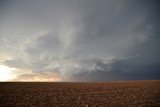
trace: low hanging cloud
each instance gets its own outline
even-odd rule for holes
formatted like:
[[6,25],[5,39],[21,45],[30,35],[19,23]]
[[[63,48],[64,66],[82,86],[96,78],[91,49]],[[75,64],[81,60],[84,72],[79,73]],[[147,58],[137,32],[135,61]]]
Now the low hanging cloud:
[[[0,20],[0,63],[18,69],[21,73],[14,73],[18,77],[13,80],[33,80],[41,78],[41,80],[76,81],[96,81],[132,79],[159,79],[160,75],[159,71],[160,61],[160,42],[159,44],[160,37],[159,8],[159,4],[158,0],[148,1],[142,0],[140,1],[136,0],[132,1],[120,0],[103,0],[99,1],[95,0],[79,1],[67,0],[57,1],[59,0],[49,1],[50,0],[44,1],[39,0],[31,1],[23,1],[17,0],[15,1],[5,1],[1,3]],[[25,71],[28,70],[28,73]]]
[[48,81],[46,82],[51,81],[51,82],[56,81],[61,81],[61,79],[59,78],[60,77],[54,74],[53,75],[49,74],[38,74],[34,73],[36,74],[33,73],[31,74],[25,74],[19,75],[14,79],[10,81]]

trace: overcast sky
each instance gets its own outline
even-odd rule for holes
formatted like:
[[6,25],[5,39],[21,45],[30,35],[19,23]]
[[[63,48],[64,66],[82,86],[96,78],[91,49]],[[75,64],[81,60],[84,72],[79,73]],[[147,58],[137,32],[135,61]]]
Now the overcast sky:
[[[10,75],[13,77],[8,80],[21,81],[27,80],[30,81],[34,80],[61,81],[95,81],[118,80],[153,79],[160,79],[160,6],[160,2],[157,0],[1,0],[0,3],[0,64],[11,69]],[[5,71],[0,71],[1,73]]]

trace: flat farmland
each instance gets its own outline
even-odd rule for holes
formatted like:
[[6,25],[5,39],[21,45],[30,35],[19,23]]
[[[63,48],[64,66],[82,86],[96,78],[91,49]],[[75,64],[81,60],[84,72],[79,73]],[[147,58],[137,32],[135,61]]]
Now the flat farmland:
[[160,82],[159,80],[155,81],[124,81],[102,82],[1,82],[0,85],[0,107],[129,107],[138,107],[136,106],[143,107],[156,107],[154,106],[160,107]]

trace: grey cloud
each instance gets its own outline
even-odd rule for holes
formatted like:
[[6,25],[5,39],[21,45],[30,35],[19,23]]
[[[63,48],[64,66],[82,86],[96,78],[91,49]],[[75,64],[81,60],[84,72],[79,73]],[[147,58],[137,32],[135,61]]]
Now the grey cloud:
[[26,68],[30,68],[30,65],[26,63],[28,62],[23,61],[20,59],[16,59],[12,60],[7,60],[4,62],[2,63],[8,66],[16,68],[21,68],[19,69],[23,68],[21,69]]
[[[39,37],[35,40],[31,41],[31,43],[27,44],[27,46],[25,50],[25,52],[29,54],[31,56],[37,56],[45,54],[54,53],[52,52],[56,53],[56,51],[61,50],[62,46],[61,45],[61,41],[60,43],[59,39],[56,34],[46,34],[44,35],[43,35]],[[47,58],[47,55],[46,56]]]
[[[98,65],[105,68],[104,70],[97,70],[93,72],[88,72],[84,71],[74,74],[69,75],[66,77],[64,77],[64,81],[103,81],[120,80],[137,80],[154,79],[159,79],[160,74],[159,71],[159,64],[150,65],[146,67],[147,66],[140,65],[135,63],[134,59],[128,59],[126,60],[117,60],[114,62],[108,65],[106,65],[103,63],[99,63]],[[143,68],[145,67],[146,69]]]
[[149,1],[145,0],[140,1],[136,0],[132,1],[128,0],[103,0],[99,1],[95,0],[81,0],[83,1],[75,0],[67,0],[61,1],[57,0],[51,1],[50,0],[46,1],[22,1],[18,0],[14,2],[9,1],[4,3],[3,8],[0,12],[0,33],[0,52],[5,54],[6,52],[12,59],[7,59],[3,63],[9,66],[21,69],[26,67],[31,69],[35,76],[49,71],[53,72],[57,72],[61,74],[60,78],[67,80],[97,80],[134,79],[148,79],[158,78],[159,74],[158,72],[160,62],[159,51],[160,47],[159,40],[160,29],[159,16],[159,4],[158,0]]

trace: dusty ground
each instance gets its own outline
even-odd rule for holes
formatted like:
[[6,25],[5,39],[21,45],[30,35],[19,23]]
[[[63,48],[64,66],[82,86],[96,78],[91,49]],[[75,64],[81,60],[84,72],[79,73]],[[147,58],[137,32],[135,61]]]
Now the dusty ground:
[[0,83],[0,107],[60,107],[72,107],[72,106],[76,107],[80,106],[81,107],[118,107],[122,106],[129,107],[136,106],[143,107],[158,106],[160,107],[160,81],[120,81],[116,82],[104,82],[82,83],[47,83],[39,82],[31,83],[33,82],[28,83],[20,82],[14,83],[16,82],[10,83],[8,82],[4,83]]

